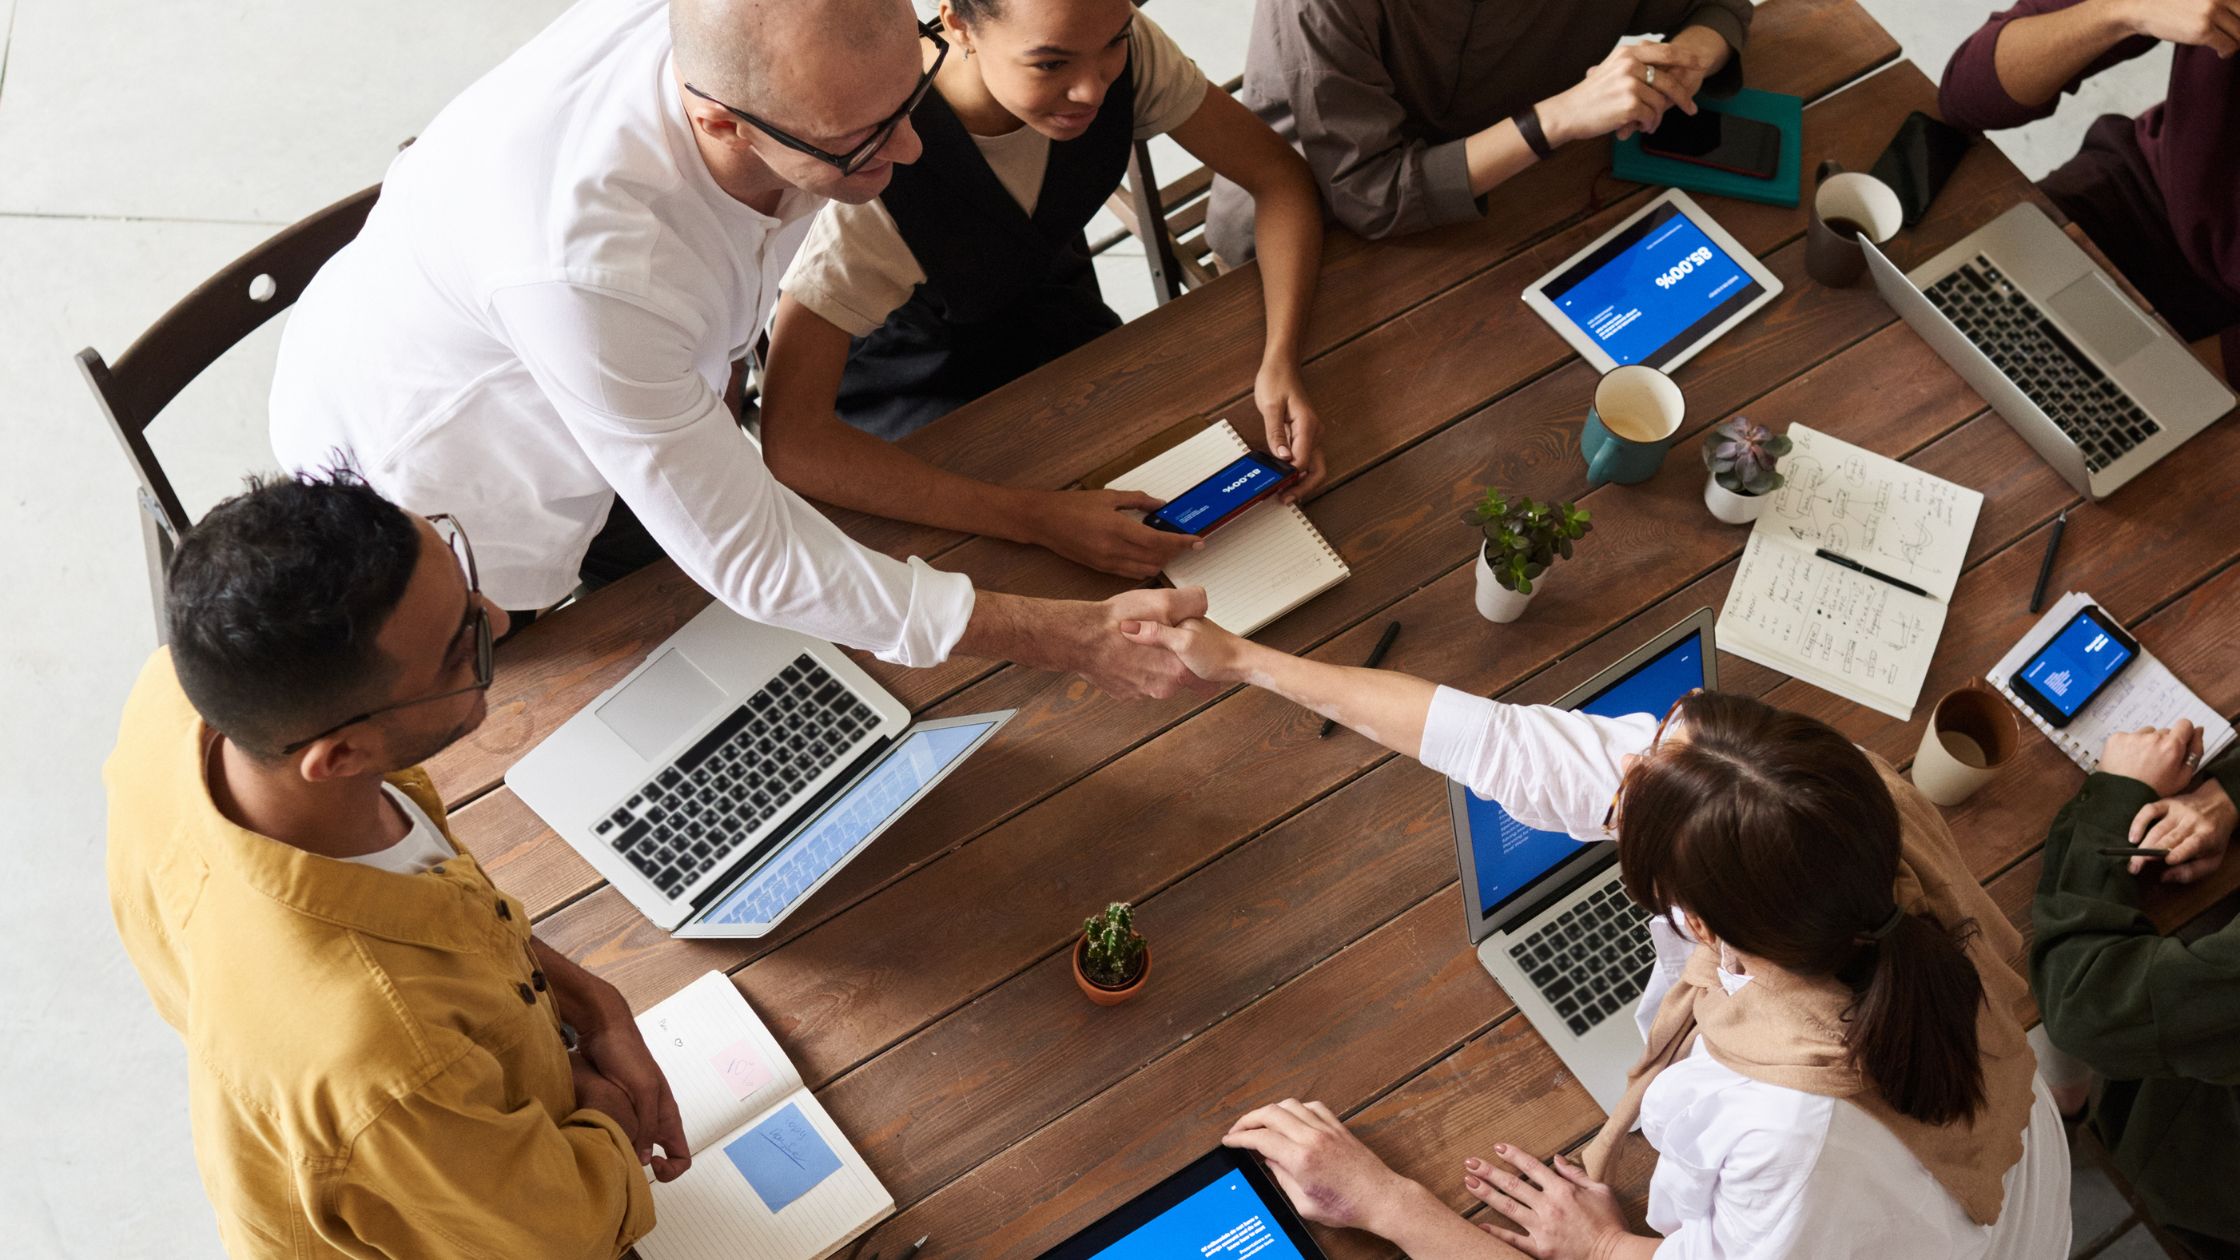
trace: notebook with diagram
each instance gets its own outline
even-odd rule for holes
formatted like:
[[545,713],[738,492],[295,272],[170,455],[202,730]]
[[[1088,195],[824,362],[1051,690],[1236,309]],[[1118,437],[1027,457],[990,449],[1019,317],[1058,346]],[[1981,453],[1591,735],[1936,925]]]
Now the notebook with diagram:
[[1986,675],[1986,680],[2068,757],[2088,774],[2095,771],[2108,735],[2147,726],[2170,727],[2183,717],[2203,731],[2204,765],[2232,744],[2237,736],[2234,727],[2172,673],[2141,644],[2138,658],[2100,693],[2093,696],[2065,727],[2055,728],[2011,691],[2010,680],[2058,631],[2087,606],[2097,604],[2088,594],[2069,592],[2051,606],[2044,616]]
[[[1909,720],[1925,680],[1982,506],[1982,494],[1798,424],[1788,428],[1794,447],[1779,465],[1786,479],[1754,526],[1715,631],[1720,648],[1902,720]],[[1927,592],[1920,595],[1817,555],[1822,548]]]
[[[1204,548],[1178,556],[1162,572],[1176,587],[1203,586],[1209,601],[1208,619],[1238,635],[1247,636],[1349,577],[1350,569],[1299,507],[1271,499],[1254,506],[1207,538]],[[1080,483],[1088,487],[1138,491],[1165,500],[1176,497],[1227,466],[1250,448],[1229,421],[1194,417],[1140,447]]]
[[636,1019],[676,1098],[694,1163],[679,1179],[652,1187],[657,1226],[635,1247],[644,1260],[816,1260],[833,1255],[894,1211],[894,1200],[802,1082],[794,1066],[727,976],[713,970]]

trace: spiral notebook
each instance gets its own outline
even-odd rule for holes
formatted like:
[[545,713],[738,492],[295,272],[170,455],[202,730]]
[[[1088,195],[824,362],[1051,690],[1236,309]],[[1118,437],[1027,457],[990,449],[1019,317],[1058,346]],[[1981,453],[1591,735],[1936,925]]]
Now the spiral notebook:
[[2009,681],[2038,650],[2083,608],[2096,603],[2087,593],[2069,592],[2056,602],[2038,623],[1986,674],[1986,680],[2087,774],[2095,771],[2108,735],[2145,726],[2168,727],[2184,717],[2203,730],[2204,764],[2235,741],[2235,728],[2181,681],[2142,644],[2138,658],[2101,693],[2093,697],[2064,728],[2054,728],[2012,692]]
[[[1299,507],[1270,498],[1252,507],[1208,537],[1204,548],[1177,556],[1162,573],[1176,587],[1203,586],[1209,601],[1208,619],[1239,636],[1247,636],[1349,577],[1350,569]],[[1230,423],[1193,417],[1117,461],[1124,471],[1093,474],[1081,484],[1099,488],[1138,491],[1165,500],[1177,496],[1233,462],[1250,448]]]
[[635,1248],[643,1260],[818,1260],[833,1255],[894,1211],[894,1200],[803,1083],[778,1043],[724,973],[711,971],[636,1019],[676,1098],[694,1163],[679,1179],[652,1186],[657,1225]]
[[[1794,446],[1779,466],[1786,479],[1757,520],[1715,629],[1720,648],[1902,720],[1909,721],[1930,667],[1984,497],[1979,493],[1797,423],[1787,430]],[[1923,590],[1920,595],[1820,557],[1821,548]]]

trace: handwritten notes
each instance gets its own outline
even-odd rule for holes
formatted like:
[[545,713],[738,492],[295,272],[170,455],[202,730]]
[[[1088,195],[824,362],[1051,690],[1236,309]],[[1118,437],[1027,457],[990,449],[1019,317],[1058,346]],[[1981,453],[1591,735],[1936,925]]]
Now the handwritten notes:
[[841,1168],[841,1161],[796,1104],[789,1103],[723,1147],[726,1155],[773,1214],[781,1211]]
[[[1919,698],[1982,504],[1981,494],[1800,425],[1792,425],[1793,449],[1781,467],[1788,481],[1769,504],[1748,542],[1716,631],[1721,648],[1906,721]],[[1820,548],[1930,592],[1922,597],[1815,555]]]

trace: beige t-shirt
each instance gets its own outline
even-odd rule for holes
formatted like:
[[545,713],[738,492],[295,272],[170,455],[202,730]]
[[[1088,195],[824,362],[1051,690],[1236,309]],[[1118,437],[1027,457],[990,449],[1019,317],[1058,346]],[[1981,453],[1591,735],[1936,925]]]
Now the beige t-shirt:
[[[927,277],[882,203],[877,200],[861,205],[830,203],[820,211],[781,284],[782,291],[852,336],[864,336],[882,325]],[[1135,92],[1135,138],[1146,139],[1178,128],[1197,111],[1209,86],[1203,72],[1155,23],[1138,11],[1132,23],[1132,64]],[[1028,214],[1034,213],[1052,142],[1023,124],[1005,135],[972,137],[998,181]]]

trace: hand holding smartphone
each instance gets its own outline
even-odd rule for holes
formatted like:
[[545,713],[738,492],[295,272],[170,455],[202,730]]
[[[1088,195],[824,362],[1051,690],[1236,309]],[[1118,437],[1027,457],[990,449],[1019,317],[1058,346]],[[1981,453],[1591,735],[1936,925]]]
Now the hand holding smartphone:
[[1298,480],[1301,473],[1294,466],[1265,452],[1251,451],[1145,517],[1145,524],[1162,531],[1204,537],[1265,498],[1278,493]]
[[1642,151],[1656,156],[1763,179],[1771,179],[1779,168],[1782,134],[1779,128],[1757,120],[1730,115],[1709,107],[1700,107],[1694,116],[1668,109],[1655,131],[1641,134]]

